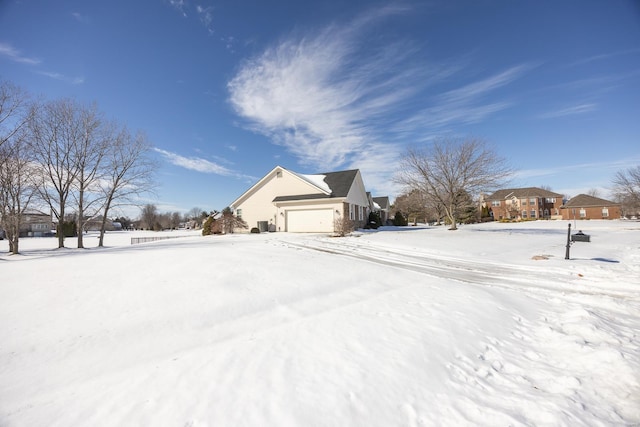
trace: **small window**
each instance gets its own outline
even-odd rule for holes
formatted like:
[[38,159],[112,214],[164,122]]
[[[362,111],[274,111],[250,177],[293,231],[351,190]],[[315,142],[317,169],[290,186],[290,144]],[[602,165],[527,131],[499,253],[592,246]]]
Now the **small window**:
[[522,218],[527,218],[527,212],[528,211],[524,210],[522,212]]
[[544,216],[547,217],[549,216],[549,211],[550,210],[546,209],[544,211]]
[[237,209],[236,212],[236,216],[241,219],[242,217],[242,209]]
[[580,218],[585,218],[586,216],[586,210],[582,208],[580,210]]
[[492,206],[495,207],[499,207],[501,204],[502,203],[498,200],[493,200],[491,203]]
[[534,198],[530,198],[529,200],[529,204],[532,205],[536,205],[536,200],[538,199]]
[[276,178],[282,178],[282,171],[277,171],[276,174]]
[[602,210],[602,214],[603,218],[607,218],[609,215],[609,213],[608,208],[604,207]]
[[536,210],[531,210],[530,213],[531,214],[531,218],[536,218]]
[[521,205],[527,205],[527,199],[522,199],[521,201]]

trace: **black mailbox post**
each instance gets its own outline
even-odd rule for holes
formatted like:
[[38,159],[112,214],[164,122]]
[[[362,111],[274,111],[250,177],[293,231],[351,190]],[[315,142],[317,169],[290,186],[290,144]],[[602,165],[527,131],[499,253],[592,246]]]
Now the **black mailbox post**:
[[590,242],[590,235],[585,234],[580,230],[576,233],[572,235],[571,232],[571,225],[569,222],[568,226],[567,241],[565,259],[570,259],[570,247],[573,242]]

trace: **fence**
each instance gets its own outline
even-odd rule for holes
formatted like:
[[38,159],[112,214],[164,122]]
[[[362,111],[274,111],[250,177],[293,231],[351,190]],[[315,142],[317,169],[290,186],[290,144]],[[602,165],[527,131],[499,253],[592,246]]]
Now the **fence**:
[[131,240],[131,245],[156,241],[170,239],[185,237],[190,237],[188,236],[154,236],[152,237],[132,237]]

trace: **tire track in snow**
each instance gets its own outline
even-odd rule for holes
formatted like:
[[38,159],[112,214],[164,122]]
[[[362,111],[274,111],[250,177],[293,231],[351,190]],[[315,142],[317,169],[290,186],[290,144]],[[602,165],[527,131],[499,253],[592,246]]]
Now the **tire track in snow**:
[[338,243],[318,239],[314,240],[299,241],[281,240],[282,244],[300,249],[306,249],[354,258],[374,263],[417,272],[435,277],[449,279],[477,286],[485,286],[510,290],[523,291],[541,296],[566,296],[566,294],[576,295],[606,297],[614,299],[630,299],[628,293],[623,291],[586,290],[574,289],[553,285],[558,280],[558,272],[552,271],[534,271],[520,266],[490,263],[485,263],[428,254],[418,255],[414,251],[397,248],[371,247],[342,241]]

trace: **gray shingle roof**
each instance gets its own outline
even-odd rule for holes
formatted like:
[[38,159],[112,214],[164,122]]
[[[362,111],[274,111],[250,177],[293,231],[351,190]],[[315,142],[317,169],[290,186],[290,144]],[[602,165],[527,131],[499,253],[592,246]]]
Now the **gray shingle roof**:
[[321,199],[346,197],[353,183],[358,172],[358,169],[357,169],[343,171],[322,173],[317,175],[325,175],[324,182],[328,185],[332,192],[330,195],[322,194],[307,194],[287,196],[278,196],[272,201],[277,202],[282,201],[305,200]]
[[580,194],[571,198],[568,202],[564,204],[564,207],[602,207],[606,206],[619,205],[618,203],[612,202],[607,200],[584,194]]
[[525,198],[533,197],[556,198],[562,198],[563,195],[539,188],[535,187],[528,187],[524,188],[506,189],[499,190],[487,197],[487,200],[503,200],[508,197]]

